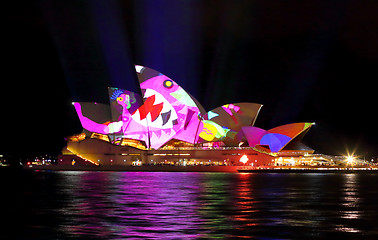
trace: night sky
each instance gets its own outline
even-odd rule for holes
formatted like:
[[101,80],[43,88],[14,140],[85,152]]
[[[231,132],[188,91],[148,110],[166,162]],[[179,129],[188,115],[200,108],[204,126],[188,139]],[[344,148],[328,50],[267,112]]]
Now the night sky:
[[355,150],[357,155],[378,157],[377,105],[378,101],[376,86],[378,77],[378,1],[353,0],[325,1],[264,1],[152,0],[119,1],[111,0],[75,0],[47,1],[7,1],[2,9],[6,19],[2,29],[2,43],[3,72],[0,101],[2,133],[0,154],[23,155],[60,152],[65,143],[64,137],[81,132],[82,129],[71,102],[76,101],[92,101],[108,103],[107,86],[119,87],[138,92],[138,85],[132,64],[140,64],[157,70],[170,77],[196,98],[208,111],[221,105],[234,102],[256,102],[264,105],[254,126],[266,129],[294,122],[317,122],[302,140],[319,153],[340,155]]

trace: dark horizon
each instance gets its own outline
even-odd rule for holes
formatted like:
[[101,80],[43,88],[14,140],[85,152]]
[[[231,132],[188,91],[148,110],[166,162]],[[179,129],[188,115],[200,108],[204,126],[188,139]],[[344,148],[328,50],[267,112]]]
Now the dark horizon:
[[24,155],[59,152],[65,143],[64,137],[81,132],[81,126],[71,102],[84,101],[108,102],[107,87],[119,87],[134,91],[139,91],[133,64],[140,64],[157,70],[170,77],[196,98],[208,111],[224,104],[236,102],[256,102],[264,105],[254,126],[268,129],[279,125],[297,122],[317,122],[302,140],[319,153],[340,155],[355,151],[358,156],[377,157],[378,153],[374,111],[377,98],[374,85],[378,75],[378,32],[378,1],[319,1],[313,2],[291,1],[242,1],[235,3],[227,1],[106,1],[94,0],[50,2],[41,0],[19,4],[12,2],[6,2],[5,51],[5,69],[1,99],[3,134],[0,150],[0,154],[15,154]]

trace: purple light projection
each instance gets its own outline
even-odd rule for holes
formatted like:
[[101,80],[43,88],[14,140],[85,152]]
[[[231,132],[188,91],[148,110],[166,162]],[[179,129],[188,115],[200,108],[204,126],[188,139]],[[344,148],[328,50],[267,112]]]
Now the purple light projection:
[[261,138],[260,143],[262,145],[269,145],[270,150],[273,152],[277,152],[281,150],[288,142],[292,140],[291,138],[285,135],[277,133],[268,133]]
[[272,133],[268,130],[269,131],[256,127],[250,126],[248,127],[243,127],[242,130],[247,139],[249,146],[254,147],[257,145],[265,145],[269,146],[270,150],[273,152],[277,152],[281,150],[286,144],[292,140],[293,139],[285,135],[278,133]]

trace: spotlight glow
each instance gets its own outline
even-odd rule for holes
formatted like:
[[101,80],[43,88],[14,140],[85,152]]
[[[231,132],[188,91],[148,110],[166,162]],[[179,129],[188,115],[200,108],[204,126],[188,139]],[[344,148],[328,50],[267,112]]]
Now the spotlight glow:
[[353,165],[355,163],[356,159],[356,157],[352,155],[348,155],[347,157],[346,155],[346,161],[348,165]]
[[240,163],[241,162],[244,164],[246,164],[249,159],[248,159],[247,155],[244,154],[240,159]]

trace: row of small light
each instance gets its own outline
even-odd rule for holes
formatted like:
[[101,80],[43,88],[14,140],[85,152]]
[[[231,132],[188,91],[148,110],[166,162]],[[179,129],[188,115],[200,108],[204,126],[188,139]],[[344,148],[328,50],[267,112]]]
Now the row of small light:
[[178,156],[188,156],[191,154],[187,153],[183,153],[177,154],[179,153],[171,154],[164,154],[166,153],[160,154],[156,153],[152,155],[157,156],[168,156],[166,155],[171,156],[173,155]]

